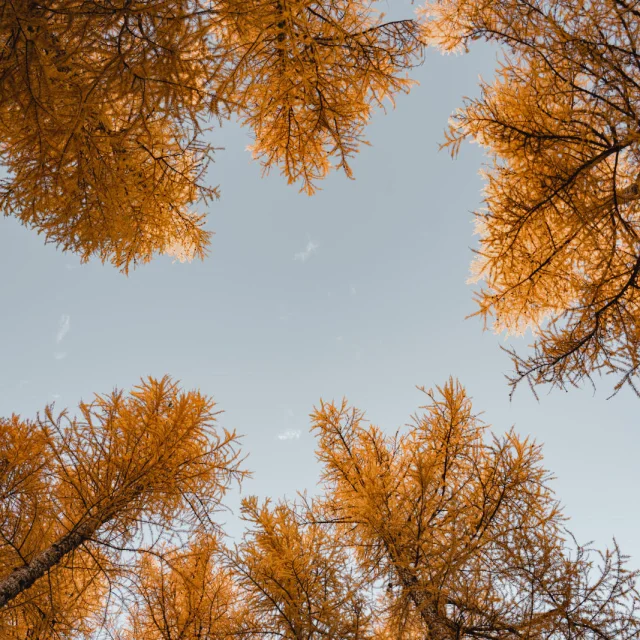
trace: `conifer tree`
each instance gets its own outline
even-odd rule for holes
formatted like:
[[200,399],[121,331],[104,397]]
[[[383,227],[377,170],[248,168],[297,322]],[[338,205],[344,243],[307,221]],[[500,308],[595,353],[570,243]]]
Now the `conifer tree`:
[[196,392],[183,392],[175,381],[146,379],[128,395],[116,390],[108,395],[96,395],[92,402],[79,404],[79,417],[72,417],[65,410],[56,416],[51,405],[33,422],[14,416],[0,421],[0,637],[12,640],[85,637],[101,621],[110,603],[134,578],[129,568],[137,556],[155,553],[164,545],[177,545],[194,534],[216,533],[213,518],[231,481],[243,479],[235,433],[215,429],[214,401]]
[[246,604],[241,601],[231,573],[221,562],[221,545],[218,536],[198,532],[187,544],[179,548],[169,547],[154,556],[147,554],[141,556],[136,566],[126,626],[118,631],[118,636],[123,640],[162,640],[189,639],[218,640],[233,638],[246,624],[245,620],[249,613]]
[[350,175],[347,159],[356,151],[373,105],[410,86],[403,73],[419,60],[421,49],[414,20],[386,22],[367,1],[335,0],[56,0],[52,2],[17,0],[0,6],[0,162],[9,174],[0,185],[0,208],[60,247],[77,253],[84,262],[93,255],[125,272],[160,252],[185,260],[205,256],[211,233],[203,229],[205,215],[195,209],[218,195],[204,174],[214,148],[203,139],[209,121],[237,115],[255,134],[254,152],[268,168],[277,163],[290,181],[301,179],[303,188],[312,193],[314,181],[326,175],[332,157]]
[[250,527],[241,544],[227,554],[226,563],[235,575],[239,596],[251,612],[249,624],[244,624],[243,632],[253,638],[275,637],[311,640],[326,638],[340,638],[344,640],[362,640],[371,638],[371,609],[361,589],[362,580],[349,564],[349,552],[340,544],[333,531],[315,523],[303,523],[287,501],[280,501],[272,506],[268,499],[261,505],[254,495],[242,501],[242,517]]
[[463,387],[451,378],[441,389],[426,391],[429,402],[404,433],[387,434],[375,426],[366,426],[362,412],[343,403],[322,403],[312,416],[324,493],[308,505],[308,520],[335,528],[335,539],[352,549],[360,574],[382,582],[380,637],[431,640],[549,638],[636,638],[640,632],[640,619],[635,611],[640,601],[635,585],[638,573],[628,571],[617,546],[601,555],[598,575],[593,551],[578,545],[571,554],[571,537],[563,525],[565,519],[549,485],[550,475],[542,466],[541,446],[510,431],[503,435],[488,437],[487,427],[480,422]]
[[512,386],[526,377],[532,384],[546,383],[563,388],[590,378],[600,372],[617,376],[616,390],[627,382],[632,384],[640,366],[640,134],[638,130],[640,95],[640,4],[634,0],[495,0],[433,0],[423,9],[424,40],[446,52],[466,50],[470,41],[481,38],[500,45],[504,54],[494,83],[482,82],[480,97],[470,100],[453,116],[446,143],[455,155],[463,138],[469,138],[484,146],[491,161],[486,169],[485,208],[476,213],[480,245],[474,268],[475,278],[484,284],[478,295],[479,312],[497,330],[519,335],[529,327],[534,333],[533,353],[521,357],[511,351],[515,367]]

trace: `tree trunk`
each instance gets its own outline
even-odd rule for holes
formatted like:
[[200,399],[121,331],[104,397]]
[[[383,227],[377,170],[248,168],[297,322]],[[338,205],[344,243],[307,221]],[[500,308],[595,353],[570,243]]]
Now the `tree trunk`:
[[4,606],[14,598],[30,587],[61,561],[63,557],[79,547],[82,543],[90,539],[100,526],[104,524],[103,520],[92,518],[80,524],[49,547],[35,556],[27,565],[14,569],[11,574],[0,580],[0,608]]
[[418,581],[416,577],[412,572],[405,569],[399,569],[398,573],[400,580],[404,587],[409,593],[410,598],[429,630],[429,640],[450,640],[454,638],[454,634],[445,616],[441,615],[436,602],[419,589]]

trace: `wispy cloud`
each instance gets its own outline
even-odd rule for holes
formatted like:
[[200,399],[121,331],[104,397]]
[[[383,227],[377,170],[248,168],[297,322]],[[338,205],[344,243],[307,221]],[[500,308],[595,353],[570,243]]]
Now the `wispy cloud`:
[[66,352],[55,352],[54,354],[54,358],[57,360],[61,360],[65,358],[66,358],[67,354]]
[[300,439],[300,430],[295,430],[289,429],[277,435],[279,440],[285,440]]
[[313,253],[315,253],[319,246],[318,244],[310,240],[307,244],[304,250],[295,254],[294,255],[294,260],[305,262]]
[[60,319],[59,323],[59,327],[56,336],[56,342],[59,343],[62,341],[70,329],[70,316],[63,314]]

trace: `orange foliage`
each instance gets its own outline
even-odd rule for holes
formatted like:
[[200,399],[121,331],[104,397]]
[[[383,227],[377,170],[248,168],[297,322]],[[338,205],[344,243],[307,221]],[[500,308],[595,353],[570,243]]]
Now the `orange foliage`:
[[160,380],[148,379],[126,396],[119,390],[107,396],[97,395],[92,403],[80,403],[80,418],[70,418],[65,410],[56,418],[51,406],[34,422],[22,421],[16,416],[0,422],[0,587],[0,636],[11,638],[77,637],[95,624],[94,617],[104,613],[105,601],[118,593],[119,580],[128,580],[131,554],[140,554],[180,535],[206,531],[213,526],[210,517],[217,510],[231,480],[240,480],[247,473],[240,469],[235,433],[215,430],[214,402],[197,392],[184,392],[167,377]]
[[231,480],[242,478],[233,434],[214,431],[211,401],[166,379],[146,381],[126,398],[120,391],[80,406],[83,420],[54,419],[49,408],[46,419],[27,424],[16,417],[0,422],[0,636],[10,639],[212,640],[281,638],[285,640],[449,640],[547,638],[637,638],[640,631],[638,573],[629,571],[617,547],[598,555],[573,542],[542,465],[541,446],[510,432],[490,438],[461,385],[453,380],[429,395],[429,403],[404,432],[388,433],[366,424],[362,413],[346,404],[321,403],[312,415],[323,490],[316,498],[259,502],[255,496],[243,499],[241,514],[248,526],[242,540],[230,548],[213,517]]
[[230,571],[224,568],[219,561],[219,543],[214,536],[198,534],[184,548],[164,550],[156,556],[146,555],[142,557],[135,570],[137,575],[133,603],[129,609],[128,624],[123,638],[146,640],[171,640],[175,638],[191,638],[214,639],[231,638],[239,625],[243,614]]
[[637,3],[619,0],[533,2],[518,0],[436,0],[423,11],[425,39],[445,51],[465,49],[470,40],[482,38],[502,44],[507,52],[493,84],[482,83],[482,93],[454,115],[446,143],[455,155],[462,139],[470,137],[485,147],[492,161],[486,171],[485,210],[476,212],[480,246],[473,271],[485,285],[478,295],[479,314],[495,318],[494,329],[518,334],[531,327],[535,338],[533,354],[522,358],[511,352],[516,368],[513,386],[526,377],[532,384],[547,383],[564,388],[600,372],[618,375],[617,389],[634,378],[640,367],[640,182],[640,161],[638,55],[640,28]]
[[543,467],[540,446],[511,432],[488,439],[485,426],[479,421],[462,386],[451,378],[443,388],[426,392],[430,402],[404,433],[386,434],[374,426],[365,426],[362,412],[342,404],[323,403],[312,415],[325,493],[310,510],[316,520],[336,528],[335,538],[351,548],[361,573],[385,586],[378,605],[381,638],[430,638],[437,640],[460,638],[608,637],[633,638],[640,630],[640,621],[634,611],[640,600],[634,585],[637,573],[627,571],[617,549],[604,553],[600,576],[594,578],[588,550],[580,546],[574,559],[565,543],[568,535],[562,526],[564,518],[548,484],[550,477]]
[[329,157],[336,156],[349,174],[347,159],[356,149],[373,104],[409,86],[408,80],[398,75],[418,58],[421,50],[414,21],[383,23],[367,2],[304,0],[233,2],[229,0],[129,0],[116,2],[61,0],[44,4],[19,0],[0,7],[0,35],[3,45],[0,68],[0,160],[9,172],[0,189],[1,209],[44,235],[46,240],[78,254],[84,262],[94,255],[127,273],[130,267],[150,261],[155,253],[174,255],[182,261],[205,256],[211,233],[203,230],[204,216],[191,208],[216,196],[218,191],[205,185],[204,174],[213,149],[202,140],[206,120],[237,114],[255,131],[255,154],[265,158],[265,167],[279,162],[290,181],[300,178],[310,193],[313,180],[326,175]]
[[409,89],[411,82],[399,73],[414,66],[422,50],[416,23],[411,20],[384,22],[384,14],[376,15],[368,2],[355,2],[348,0],[226,0],[220,2],[221,16],[218,35],[221,48],[229,52],[232,72],[222,92],[234,104],[240,104],[241,121],[253,129],[256,141],[252,148],[254,156],[261,159],[266,170],[279,164],[290,183],[301,178],[305,192],[314,193],[314,181],[325,177],[330,168],[330,157],[337,156],[340,167],[351,177],[348,161],[363,140],[362,132],[371,115],[373,105],[381,106],[384,98]]

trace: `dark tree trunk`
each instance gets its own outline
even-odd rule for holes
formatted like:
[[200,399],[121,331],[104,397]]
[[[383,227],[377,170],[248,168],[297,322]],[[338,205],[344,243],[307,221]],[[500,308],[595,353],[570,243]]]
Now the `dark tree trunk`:
[[61,561],[63,557],[79,547],[82,543],[90,539],[104,522],[97,519],[90,519],[80,524],[49,547],[35,556],[29,563],[14,570],[11,574],[0,580],[0,607],[4,606],[14,598],[30,587]]
[[409,593],[410,598],[429,630],[429,640],[451,640],[455,637],[455,633],[445,615],[439,610],[438,603],[431,597],[420,590],[416,576],[411,571],[399,569],[398,574],[401,582],[403,586]]

